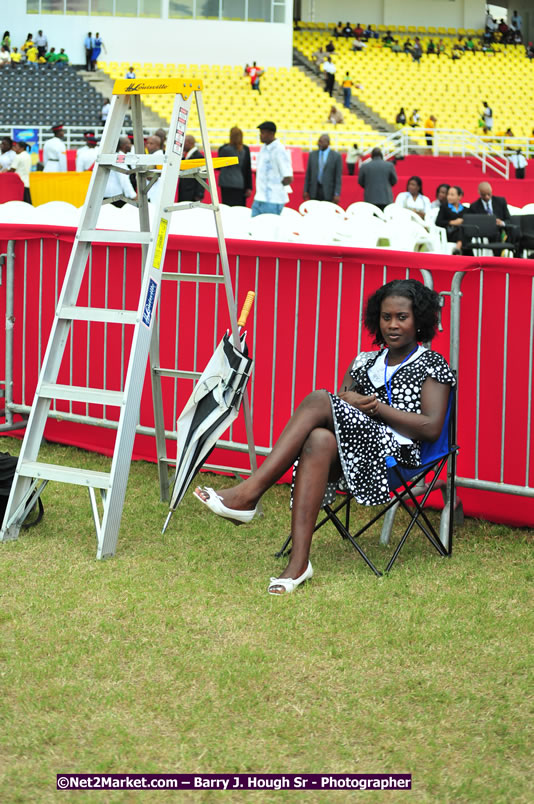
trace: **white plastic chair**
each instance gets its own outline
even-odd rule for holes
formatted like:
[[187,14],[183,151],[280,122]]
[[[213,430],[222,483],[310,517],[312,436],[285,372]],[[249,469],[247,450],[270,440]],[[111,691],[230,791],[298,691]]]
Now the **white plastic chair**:
[[303,215],[312,215],[316,216],[321,215],[340,215],[341,217],[345,217],[345,210],[340,206],[331,202],[325,201],[310,200],[301,203],[299,207],[299,212]]
[[349,247],[364,248],[386,248],[390,247],[390,240],[387,223],[377,217],[365,213],[362,215],[351,215],[345,220],[338,223],[335,234],[335,242]]
[[22,201],[10,201],[0,204],[0,222],[5,223],[19,223],[23,224],[36,222],[37,208],[29,204]]
[[521,214],[534,214],[534,203],[527,203],[526,205],[522,207]]
[[373,204],[362,201],[354,202],[347,207],[346,212],[346,216],[359,216],[363,214],[371,215],[385,221],[387,219],[381,209]]
[[69,226],[77,228],[79,223],[81,209],[67,202],[61,201],[51,201],[36,207],[36,222],[46,225],[52,225]]

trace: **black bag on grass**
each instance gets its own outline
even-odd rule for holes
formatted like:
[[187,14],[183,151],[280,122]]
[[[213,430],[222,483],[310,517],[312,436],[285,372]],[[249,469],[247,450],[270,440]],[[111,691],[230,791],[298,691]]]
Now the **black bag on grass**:
[[[6,507],[17,465],[18,459],[12,456],[8,453],[0,453],[0,526],[4,517]],[[42,519],[44,512],[44,508],[41,499],[39,498],[31,513],[21,527],[28,528],[38,524]]]

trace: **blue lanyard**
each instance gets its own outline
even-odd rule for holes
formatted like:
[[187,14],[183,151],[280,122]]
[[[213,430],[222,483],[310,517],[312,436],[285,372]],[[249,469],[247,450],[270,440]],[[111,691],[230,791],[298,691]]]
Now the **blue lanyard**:
[[410,357],[417,351],[418,347],[417,345],[403,360],[395,369],[388,380],[387,375],[389,350],[385,357],[384,380],[385,385],[388,398],[389,405],[392,406],[392,400],[391,381],[396,372],[401,368],[403,364],[407,362]]

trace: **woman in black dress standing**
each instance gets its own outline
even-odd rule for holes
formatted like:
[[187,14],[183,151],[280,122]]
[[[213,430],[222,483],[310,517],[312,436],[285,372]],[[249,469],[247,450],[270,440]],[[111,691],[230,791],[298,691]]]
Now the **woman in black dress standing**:
[[218,153],[219,157],[237,157],[240,163],[227,167],[221,168],[219,175],[219,186],[221,193],[221,202],[229,206],[247,206],[247,200],[252,194],[252,178],[250,149],[243,142],[243,131],[237,127],[233,127],[230,131],[230,141],[219,148]]

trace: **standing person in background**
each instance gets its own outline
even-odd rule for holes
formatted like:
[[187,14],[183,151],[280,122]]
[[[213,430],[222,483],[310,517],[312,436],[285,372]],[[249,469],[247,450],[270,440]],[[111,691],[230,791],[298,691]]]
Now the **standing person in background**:
[[409,124],[411,127],[415,127],[419,126],[420,122],[420,116],[418,110],[419,109],[414,109],[411,115],[409,120]]
[[3,35],[2,39],[1,44],[9,53],[11,49],[10,31],[6,30]]
[[328,94],[332,97],[334,87],[335,79],[336,66],[334,65],[330,56],[329,55],[324,63],[323,62],[322,68],[325,75],[325,84],[324,91],[329,93]]
[[26,39],[24,43],[21,47],[21,51],[25,54],[27,54],[28,49],[34,47],[33,36],[31,33],[28,33]]
[[396,123],[401,126],[405,126],[406,124],[406,119],[407,121],[406,114],[404,108],[405,107],[401,107],[399,112],[396,116]]
[[110,102],[109,98],[105,98],[104,103],[101,110],[101,115],[102,125],[105,126],[110,109]]
[[163,128],[159,128],[153,133],[159,138],[161,142],[161,147],[164,152],[166,148],[167,133]]
[[27,144],[23,141],[14,141],[13,146],[15,156],[8,172],[15,172],[20,178],[24,186],[23,201],[32,205],[30,190],[29,179],[31,168],[31,158],[27,150]]
[[257,64],[255,60],[251,66],[246,65],[245,69],[245,73],[249,76],[251,83],[251,90],[257,90],[261,96],[260,79],[264,72]]
[[13,140],[8,136],[4,136],[0,142],[0,172],[9,170],[16,154],[13,149]]
[[[202,201],[205,191],[203,187],[199,184],[195,178],[180,178],[178,184],[178,201],[190,201],[197,202]],[[197,147],[195,137],[189,134],[187,134],[184,140],[184,144],[183,159],[204,159],[204,153]]]
[[310,153],[308,160],[305,178],[303,197],[304,201],[311,200],[328,201],[339,205],[342,177],[342,162],[340,154],[330,148],[330,136],[325,133],[320,136],[318,142],[318,150]]
[[64,140],[65,135],[63,123],[52,127],[53,137],[44,143],[43,154],[44,172],[60,172],[67,171],[66,150],[66,146]]
[[484,121],[483,130],[485,135],[491,134],[493,127],[493,112],[491,108],[485,100],[483,103],[482,117]]
[[92,56],[94,44],[94,40],[90,31],[84,41],[85,54],[86,58],[86,71],[92,71]]
[[221,168],[219,172],[219,185],[222,203],[231,206],[246,206],[247,200],[252,195],[252,176],[250,150],[243,142],[243,131],[237,127],[233,127],[230,131],[229,142],[221,146],[218,151],[218,157],[237,157],[239,161],[237,165],[230,166]]
[[382,210],[389,204],[393,202],[392,186],[396,184],[398,179],[394,166],[389,162],[384,161],[382,152],[380,148],[376,147],[371,151],[371,159],[364,162],[360,167],[358,177],[358,183],[364,190],[364,200],[368,203],[374,204]]
[[433,146],[433,135],[435,127],[436,127],[437,119],[434,115],[430,115],[428,119],[426,120],[425,125],[426,130],[425,135],[427,145],[431,150]]
[[96,72],[96,67],[101,51],[104,46],[103,40],[101,38],[99,33],[97,32],[95,37],[93,41],[93,46],[91,58],[91,70]]
[[345,108],[350,109],[351,107],[351,102],[352,88],[354,85],[351,79],[348,70],[342,82],[343,96],[343,104]]
[[349,175],[353,176],[355,172],[356,165],[359,165],[361,153],[357,143],[355,143],[348,148],[346,159],[346,164]]
[[38,50],[38,54],[40,58],[42,57],[44,58],[48,48],[48,41],[46,36],[44,35],[42,30],[39,30],[34,40]]
[[85,137],[86,141],[86,145],[78,150],[76,158],[76,172],[83,172],[91,169],[94,164],[98,153],[97,148],[97,140],[93,133],[88,133]]
[[521,148],[518,148],[515,153],[510,156],[509,159],[510,163],[514,166],[515,170],[515,179],[525,179],[525,173],[528,162],[526,158],[522,153]]
[[277,128],[274,122],[266,121],[258,126],[262,146],[258,155],[256,174],[256,191],[251,213],[252,217],[264,213],[280,214],[288,200],[288,192],[287,187],[293,182],[293,174],[290,156],[284,147],[275,136]]

